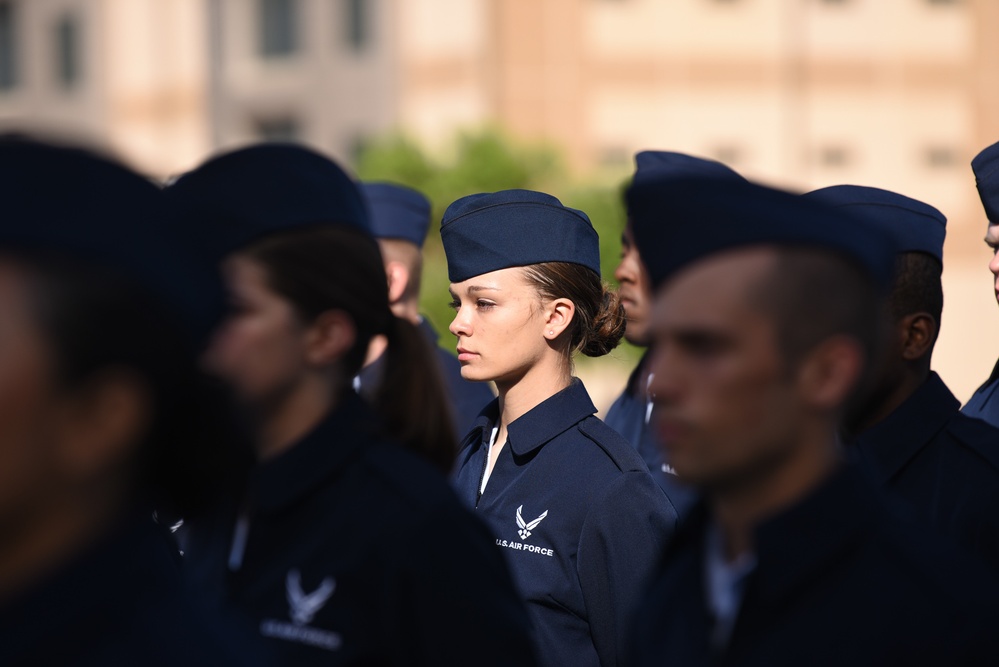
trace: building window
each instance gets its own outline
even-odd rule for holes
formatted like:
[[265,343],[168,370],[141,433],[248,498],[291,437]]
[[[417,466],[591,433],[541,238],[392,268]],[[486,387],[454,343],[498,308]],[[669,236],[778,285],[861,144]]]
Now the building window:
[[8,90],[14,88],[18,82],[17,46],[16,41],[16,15],[14,2],[7,0],[0,0],[0,90]]
[[260,53],[266,57],[280,57],[294,54],[298,49],[298,5],[297,0],[259,0],[260,40]]
[[370,3],[365,0],[340,0],[344,6],[346,15],[345,25],[347,42],[355,52],[364,51],[370,39],[369,26],[369,19]]
[[76,16],[72,14],[68,14],[57,20],[55,32],[56,59],[56,79],[65,90],[74,87],[81,77],[80,57],[81,53],[80,25]]
[[300,140],[301,133],[299,122],[294,117],[286,116],[283,117],[263,119],[256,121],[256,134],[261,141],[268,142],[295,142]]
[[946,146],[931,146],[924,151],[924,160],[928,167],[933,168],[949,168],[958,165],[960,161],[958,151]]

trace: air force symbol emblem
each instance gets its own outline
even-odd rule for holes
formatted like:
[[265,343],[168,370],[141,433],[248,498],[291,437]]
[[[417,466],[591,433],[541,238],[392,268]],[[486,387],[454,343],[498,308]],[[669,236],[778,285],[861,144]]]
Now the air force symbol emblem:
[[307,594],[303,591],[301,583],[301,575],[299,570],[290,570],[286,576],[287,597],[291,619],[298,625],[305,625],[310,623],[314,617],[325,605],[334,592],[335,588],[335,580],[331,577],[326,577],[317,589]]
[[520,538],[526,540],[532,533],[531,531],[535,529],[546,517],[549,510],[545,510],[539,517],[528,523],[525,522],[522,516],[522,505],[516,510],[516,521],[519,529],[518,531]]

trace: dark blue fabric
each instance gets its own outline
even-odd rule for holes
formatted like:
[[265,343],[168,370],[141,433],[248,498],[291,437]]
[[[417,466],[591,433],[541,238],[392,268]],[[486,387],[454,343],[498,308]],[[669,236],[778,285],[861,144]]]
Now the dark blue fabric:
[[709,640],[713,624],[706,602],[704,570],[706,533],[712,523],[705,504],[695,507],[672,543],[635,621],[632,664],[638,667],[657,665],[786,667],[884,667],[994,664],[999,651],[997,604],[999,589],[990,571],[954,546],[895,514],[860,471],[847,467],[799,502],[758,526],[754,538],[757,565],[746,581],[744,596],[729,643],[720,651],[712,651]]
[[837,185],[820,189],[803,195],[806,199],[810,199],[855,215],[865,217],[875,222],[890,225],[898,239],[900,252],[922,252],[932,256],[942,263],[944,242],[946,233],[946,217],[936,208],[917,200],[890,191],[870,187],[850,185]]
[[683,516],[692,505],[696,497],[695,491],[689,487],[680,483],[665,457],[665,451],[656,439],[650,419],[647,419],[650,403],[647,388],[647,377],[646,367],[649,354],[647,353],[632,373],[625,388],[608,410],[604,420],[607,425],[625,438],[636,450],[646,463],[653,478],[663,490],[675,508],[679,516]]
[[82,150],[52,146],[9,137],[0,139],[0,197],[4,207],[0,222],[0,248],[7,252],[41,252],[100,267],[120,275],[126,282],[140,286],[171,311],[182,331],[188,332],[194,345],[202,344],[221,316],[224,302],[222,284],[215,268],[197,260],[187,249],[188,242],[162,214],[162,194],[151,182],[121,166]]
[[886,418],[855,438],[852,443],[864,464],[873,472],[877,481],[908,504],[919,517],[941,533],[956,539],[999,572],[999,429],[959,412],[960,404],[936,373],[932,373],[926,383]]
[[360,185],[368,210],[372,233],[376,238],[401,239],[422,248],[429,228],[431,205],[428,199],[418,191],[397,184],[365,182]]
[[500,453],[483,495],[478,492],[485,464],[491,431],[498,418],[498,398],[483,413],[471,433],[463,441],[454,482],[460,496],[493,531],[498,549],[506,558],[535,627],[540,664],[550,667],[623,665],[624,644],[632,614],[644,589],[646,578],[675,527],[676,512],[651,477],[646,466],[631,446],[593,415],[596,411],[581,383],[576,379],[570,387],[551,397],[508,425],[508,440]]
[[167,535],[151,522],[151,512],[145,520],[136,519],[104,540],[41,585],[17,599],[0,604],[0,664],[9,667],[85,666],[90,667],[131,667],[138,665],[173,667],[266,664],[243,643],[247,637],[237,636],[203,615],[184,595],[177,554]]
[[557,198],[542,193],[524,190],[508,190],[467,196],[452,203],[445,212],[441,225],[441,236],[447,258],[449,279],[453,282],[461,282],[475,276],[506,268],[556,261],[580,264],[600,274],[599,240],[586,213],[563,206]]
[[976,178],[976,185],[985,211],[990,224],[999,224],[999,141],[982,150],[973,160],[971,166]]
[[997,392],[999,388],[999,361],[997,361],[988,380],[979,387],[961,411],[968,416],[979,419],[999,428],[999,396]]
[[[461,367],[456,357],[438,346],[438,334],[424,317],[419,327],[433,348],[444,381],[456,435],[459,439],[469,432],[480,412],[495,396],[487,383],[467,381],[461,375]],[[383,372],[384,354],[376,360],[362,369],[358,376],[357,391],[367,398],[373,396]]]
[[[655,288],[677,271],[706,256],[743,247],[766,245],[816,248],[839,254],[864,269],[880,284],[887,287],[892,279],[897,243],[890,230],[790,193],[734,179],[684,176],[680,177],[658,177],[634,184],[627,191],[627,203],[637,245]],[[663,225],[662,220],[693,221],[688,224]]]
[[[530,625],[506,568],[485,527],[460,504],[444,478],[427,463],[380,437],[374,416],[359,397],[348,393],[339,407],[310,434],[276,458],[257,467],[243,496],[234,496],[230,507],[191,526],[186,547],[191,582],[211,607],[223,609],[262,635],[282,665],[532,665]],[[295,621],[290,597],[298,581],[304,593],[316,592],[330,578],[333,590],[315,609],[311,619]],[[249,530],[241,565],[233,572],[227,568],[238,508],[247,516]],[[334,650],[306,643],[309,636],[326,641]]]
[[632,183],[640,183],[660,177],[670,177],[692,175],[726,179],[745,180],[742,176],[722,163],[681,153],[664,151],[641,151],[635,155],[636,169]]
[[317,225],[338,224],[353,227],[370,234],[370,227],[367,210],[357,184],[338,166],[326,157],[298,145],[262,144],[230,152],[214,158],[182,176],[164,191],[172,220],[189,236],[189,241],[217,262],[226,255],[270,233]]

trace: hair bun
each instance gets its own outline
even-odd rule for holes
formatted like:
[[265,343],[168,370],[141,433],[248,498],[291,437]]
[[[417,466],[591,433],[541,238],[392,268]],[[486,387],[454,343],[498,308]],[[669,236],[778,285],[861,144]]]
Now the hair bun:
[[602,288],[602,297],[600,307],[594,318],[589,331],[585,332],[580,345],[580,350],[584,355],[592,357],[604,356],[616,348],[625,333],[626,323],[626,314],[617,291],[608,290],[605,284]]

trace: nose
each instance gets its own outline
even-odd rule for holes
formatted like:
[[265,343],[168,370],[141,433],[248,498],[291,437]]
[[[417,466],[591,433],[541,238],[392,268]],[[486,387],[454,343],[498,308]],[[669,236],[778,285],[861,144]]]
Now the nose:
[[459,308],[456,312],[454,318],[449,326],[449,330],[454,336],[459,337],[462,335],[469,335],[470,331],[470,327],[467,316],[463,315],[465,308]]
[[999,252],[995,252],[993,256],[989,263],[989,270],[997,277],[999,277]]
[[627,255],[624,255],[614,271],[614,277],[619,283],[630,282],[634,282],[634,276],[630,266],[629,265],[629,259]]

